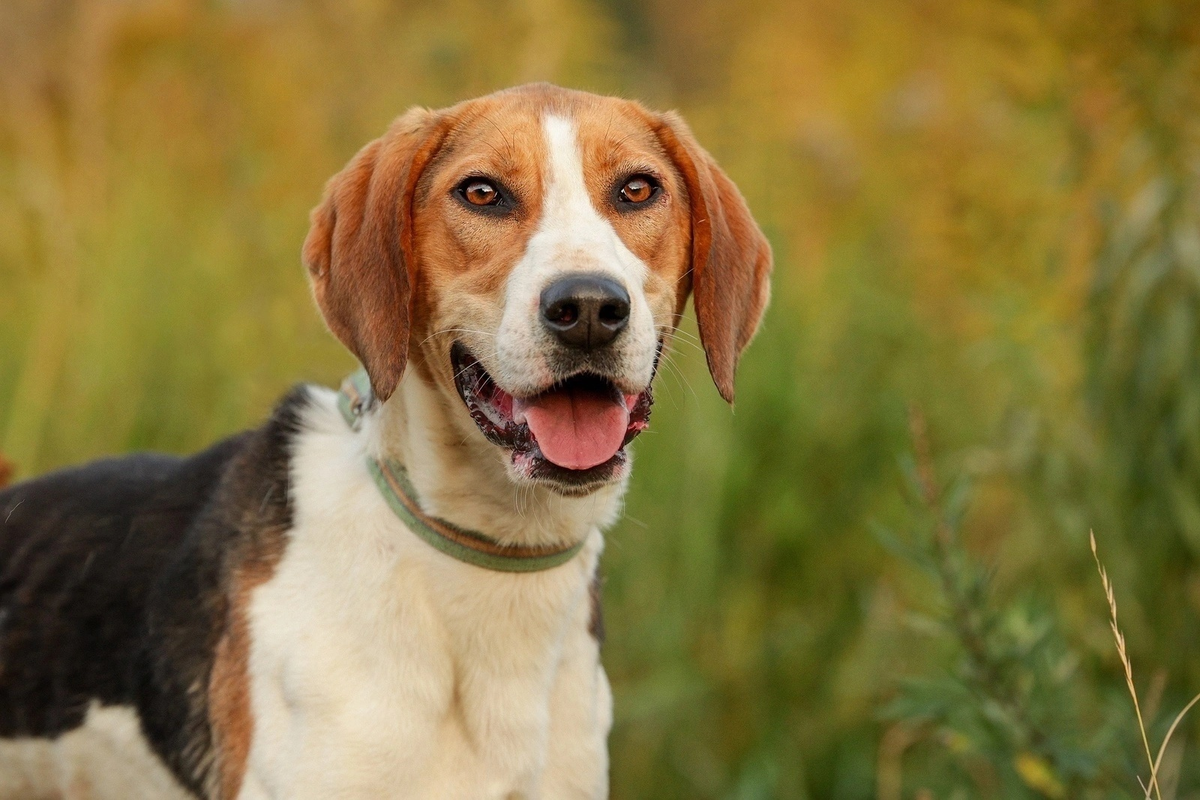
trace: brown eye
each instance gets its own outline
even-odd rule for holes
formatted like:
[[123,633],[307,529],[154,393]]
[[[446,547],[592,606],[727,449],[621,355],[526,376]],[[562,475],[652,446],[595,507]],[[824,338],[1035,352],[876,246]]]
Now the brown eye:
[[628,179],[618,194],[621,201],[634,204],[644,203],[651,199],[655,194],[657,186],[648,176],[638,175]]
[[494,206],[500,201],[500,193],[494,185],[486,180],[474,179],[465,183],[461,190],[463,197],[471,204],[477,206]]

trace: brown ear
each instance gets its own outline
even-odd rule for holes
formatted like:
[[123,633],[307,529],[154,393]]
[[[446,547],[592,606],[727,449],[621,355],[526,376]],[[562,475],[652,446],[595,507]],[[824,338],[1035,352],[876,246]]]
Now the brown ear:
[[322,202],[310,214],[310,229],[303,246],[302,257],[310,276],[315,299],[331,332],[359,359],[368,372],[375,395],[385,401],[395,389],[407,364],[414,274],[412,215],[413,195],[423,169],[439,148],[445,129],[436,113],[416,107],[396,120],[385,135],[362,148],[342,171],[328,181]]
[[755,333],[769,298],[772,255],[769,243],[758,227],[738,189],[694,138],[682,119],[673,113],[660,116],[657,135],[683,178],[689,195],[692,236],[692,291],[701,340],[712,377],[721,396],[731,404],[734,399],[734,378],[739,357]]

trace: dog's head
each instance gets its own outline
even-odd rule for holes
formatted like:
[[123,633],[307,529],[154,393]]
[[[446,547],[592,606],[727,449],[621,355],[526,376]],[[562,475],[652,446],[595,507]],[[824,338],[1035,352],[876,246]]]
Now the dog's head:
[[637,103],[543,85],[514,88],[439,111],[414,109],[396,120],[384,136],[366,145],[328,185],[323,202],[314,210],[303,253],[318,304],[331,331],[363,362],[378,398],[388,399],[408,367],[440,391],[471,436],[483,436],[501,451],[513,481],[541,483],[565,494],[581,494],[625,477],[625,445],[646,426],[658,357],[673,334],[689,293],[693,293],[701,341],[720,395],[732,402],[737,360],[754,333],[768,298],[771,252],[738,191],[675,115],[652,113]]

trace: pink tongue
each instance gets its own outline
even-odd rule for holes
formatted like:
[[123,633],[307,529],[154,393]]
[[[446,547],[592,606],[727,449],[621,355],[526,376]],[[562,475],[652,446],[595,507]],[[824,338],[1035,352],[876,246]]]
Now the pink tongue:
[[560,467],[577,470],[587,469],[602,464],[612,458],[621,447],[629,425],[629,411],[626,404],[594,392],[564,389],[547,393],[528,400],[514,400],[514,412],[522,411],[544,457]]

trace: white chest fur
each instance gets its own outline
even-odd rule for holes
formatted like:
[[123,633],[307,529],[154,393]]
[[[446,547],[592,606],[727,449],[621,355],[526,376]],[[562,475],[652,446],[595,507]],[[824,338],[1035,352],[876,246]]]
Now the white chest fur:
[[548,798],[595,798],[607,796],[606,738],[611,722],[611,696],[588,625],[590,612],[588,589],[602,545],[600,531],[593,529],[581,554],[563,566],[531,575],[492,572],[449,559],[409,532],[385,504],[366,471],[362,438],[349,432],[326,393],[320,393],[294,454],[294,527],[275,575],[255,591],[248,610],[251,634],[250,673],[254,734],[240,798],[391,798]]

